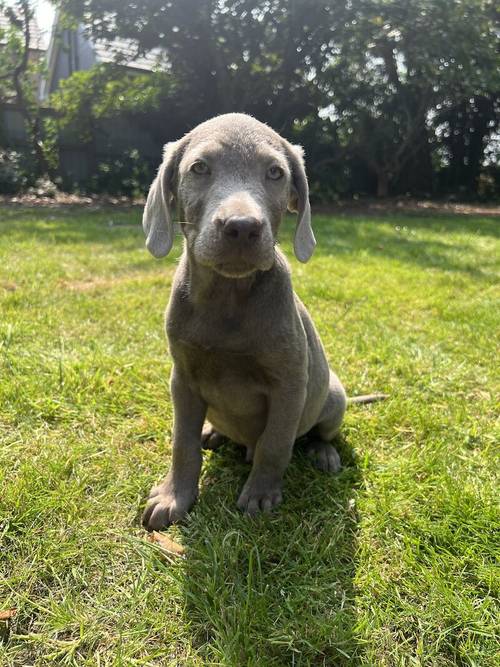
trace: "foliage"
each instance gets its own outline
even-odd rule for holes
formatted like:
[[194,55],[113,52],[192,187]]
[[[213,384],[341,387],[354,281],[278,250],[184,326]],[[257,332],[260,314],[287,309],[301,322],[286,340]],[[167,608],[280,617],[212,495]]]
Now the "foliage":
[[152,167],[143,160],[136,148],[123,153],[121,157],[100,162],[97,166],[96,172],[86,186],[88,192],[109,193],[135,197],[140,197],[148,188],[154,176]]
[[[499,131],[500,127],[500,97],[485,93],[475,94],[455,104],[448,103],[442,104],[434,120],[434,125],[437,130],[438,149],[441,156],[441,163],[438,175],[442,189],[449,190],[454,187],[460,194],[471,191],[476,187],[480,196],[486,192],[481,185],[488,170],[484,164],[498,164],[500,157]],[[488,191],[491,197],[496,192],[494,187]]]
[[[379,194],[386,195],[390,184],[398,179],[406,164],[415,177],[407,183],[414,189],[432,191],[431,144],[436,143],[435,124],[445,122],[441,110],[446,107],[452,123],[467,99],[474,97],[479,105],[482,97],[500,89],[500,62],[496,49],[496,27],[492,19],[493,3],[489,1],[458,1],[428,0],[417,2],[358,0],[351,4],[339,29],[341,35],[321,81],[332,101],[332,113],[337,121],[339,132],[347,146],[361,157],[377,177]],[[493,128],[484,127],[476,136],[480,144]],[[481,149],[472,167],[477,171],[482,155]],[[491,111],[488,119],[496,118]]]
[[22,155],[18,152],[10,150],[0,149],[0,194],[16,194],[28,185],[29,181],[29,170],[26,169],[26,165]]
[[[303,144],[313,169],[313,191],[324,197],[331,193],[376,192],[382,196],[392,192],[428,193],[460,188],[463,193],[477,191],[485,147],[498,128],[497,104],[500,87],[500,61],[496,48],[495,5],[492,0],[420,0],[410,3],[399,0],[354,0],[348,3],[318,2],[311,0],[171,0],[140,0],[132,4],[109,0],[58,0],[62,10],[75,21],[82,21],[93,38],[111,40],[118,36],[132,41],[141,53],[162,48],[164,75],[153,77],[150,86],[138,81],[140,95],[123,95],[126,112],[163,108],[168,114],[168,124],[158,115],[152,119],[153,132],[164,141],[172,139],[209,116],[230,111],[247,111]],[[119,113],[125,82],[116,79],[117,95],[108,76],[99,71],[66,83],[59,108],[71,118],[79,114],[70,110],[80,104],[83,116],[88,117],[91,90],[93,115]],[[466,108],[470,122],[459,124]],[[460,142],[471,146],[470,150],[459,149]]]
[[38,197],[42,197],[51,199],[56,197],[58,190],[57,184],[52,181],[47,177],[41,177],[36,180],[33,186],[29,188],[28,192]]
[[[28,59],[28,50],[26,46],[26,40],[29,48],[30,34],[30,24],[33,14],[33,10],[28,3],[18,2],[12,5],[4,0],[0,3],[0,12],[6,20],[0,31],[1,52],[0,65],[0,101],[5,102],[15,100],[16,92],[16,74],[25,86],[33,74],[32,67]],[[28,86],[30,94],[32,86]]]
[[250,520],[234,509],[238,492],[249,470],[239,449],[232,445],[205,453],[200,498],[185,525],[171,528],[167,534],[186,547],[186,558],[164,558],[156,546],[148,543],[138,521],[148,488],[165,474],[171,455],[172,408],[168,387],[170,361],[165,348],[163,310],[181,246],[179,237],[172,256],[159,263],[146,254],[140,222],[141,211],[115,208],[98,210],[2,208],[0,218],[0,595],[3,609],[16,608],[18,613],[0,640],[0,664],[81,667],[132,665],[207,667],[360,666],[498,667],[498,581],[498,357],[499,310],[496,302],[499,258],[498,219],[477,216],[396,214],[313,216],[318,249],[307,267],[292,259],[293,219],[284,221],[282,245],[291,262],[295,287],[315,319],[331,363],[351,394],[385,390],[391,398],[374,406],[349,407],[340,444],[344,467],[335,477],[319,473],[298,450],[286,475],[283,505],[273,514]]
[[295,119],[315,110],[319,101],[314,86],[308,86],[303,74],[320,56],[323,28],[327,14],[322,4],[282,0],[267,2],[244,0],[221,2],[217,0],[176,0],[166,3],[159,0],[142,0],[131,5],[113,0],[63,1],[59,5],[73,16],[83,20],[95,38],[114,39],[117,35],[135,41],[144,52],[159,47],[164,50],[168,70],[182,85],[183,98],[179,108],[186,127],[195,124],[210,115],[240,109],[266,119],[276,127],[289,128]]
[[[150,134],[153,118],[162,116],[164,107],[175,108],[175,86],[169,76],[161,72],[151,72],[144,74],[131,73],[117,65],[103,62],[86,71],[75,72],[71,77],[62,81],[56,92],[52,94],[50,102],[55,112],[53,123],[60,137],[70,134],[89,146],[89,154],[95,153],[95,144],[99,144],[94,173],[86,181],[79,184],[80,189],[90,192],[115,194],[138,197],[146,191],[154,176],[154,165],[140,153],[139,145],[131,139],[127,148],[118,155],[113,147],[113,136],[105,122],[118,117],[130,120],[129,127],[147,127]],[[109,156],[103,157],[107,150]]]
[[115,64],[99,64],[88,70],[75,72],[72,76],[61,81],[59,88],[51,97],[51,103],[57,114],[60,127],[74,126],[83,140],[90,140],[96,121],[103,118],[110,118],[123,114],[141,114],[152,110],[171,87],[169,78],[159,72],[140,75],[128,73]]
[[55,146],[53,141],[45,141],[42,114],[37,94],[38,78],[44,66],[41,61],[33,57],[32,46],[32,23],[35,5],[34,0],[16,0],[12,2],[0,0],[0,12],[6,20],[8,26],[0,32],[0,103],[13,103],[21,111],[30,145],[30,150],[34,168],[34,176],[44,176],[55,164],[57,160],[54,150]]

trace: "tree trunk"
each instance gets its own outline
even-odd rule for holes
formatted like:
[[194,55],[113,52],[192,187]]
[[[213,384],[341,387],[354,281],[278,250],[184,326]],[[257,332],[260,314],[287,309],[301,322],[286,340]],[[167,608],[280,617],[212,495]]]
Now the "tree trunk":
[[39,178],[49,173],[49,167],[42,145],[42,137],[40,119],[39,114],[41,109],[37,108],[34,113],[30,110],[28,101],[26,100],[22,86],[17,76],[14,81],[17,98],[17,102],[25,122],[25,125],[35,159],[35,166],[36,174]]
[[388,197],[389,193],[389,174],[385,170],[377,171],[377,198],[384,198]]

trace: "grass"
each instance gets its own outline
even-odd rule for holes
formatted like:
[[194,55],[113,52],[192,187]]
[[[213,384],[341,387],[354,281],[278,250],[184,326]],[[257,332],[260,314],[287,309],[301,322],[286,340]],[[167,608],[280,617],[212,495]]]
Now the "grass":
[[[186,558],[166,558],[146,539],[138,521],[148,487],[163,476],[169,464],[172,417],[162,320],[180,244],[167,261],[154,261],[144,250],[139,211],[3,208],[0,214],[0,609],[16,608],[16,617],[0,624],[0,664],[7,666],[88,665],[227,666],[498,666],[498,523],[498,433],[495,429],[498,391],[498,219],[447,215],[318,216],[314,220],[319,246],[307,267],[292,261],[295,287],[313,315],[331,362],[351,395],[379,390],[391,394],[385,403],[349,409],[340,446],[345,466],[339,476],[322,476],[297,453],[287,474],[284,503],[275,514],[250,520],[236,512],[235,501],[248,469],[237,450],[230,447],[205,455],[200,499],[186,525],[171,528],[169,535],[186,546]],[[282,244],[290,257],[292,220],[288,220]]]

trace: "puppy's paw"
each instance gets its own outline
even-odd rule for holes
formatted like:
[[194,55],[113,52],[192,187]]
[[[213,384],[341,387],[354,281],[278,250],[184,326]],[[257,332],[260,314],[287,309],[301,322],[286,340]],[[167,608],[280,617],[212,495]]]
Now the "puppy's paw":
[[282,496],[281,485],[276,484],[268,485],[247,482],[242,491],[237,502],[238,509],[251,516],[254,516],[260,512],[269,512],[275,507],[279,505],[282,501]]
[[340,457],[336,449],[329,443],[321,441],[315,441],[307,444],[306,452],[315,467],[324,472],[335,473],[339,472],[342,467]]
[[201,439],[202,449],[216,450],[225,442],[226,438],[212,427],[211,424],[206,424],[203,429]]
[[149,531],[158,531],[166,527],[172,523],[176,523],[183,520],[194,503],[197,496],[197,488],[188,488],[180,490],[173,490],[173,486],[168,478],[159,485],[152,488],[147,504],[142,517],[142,525]]

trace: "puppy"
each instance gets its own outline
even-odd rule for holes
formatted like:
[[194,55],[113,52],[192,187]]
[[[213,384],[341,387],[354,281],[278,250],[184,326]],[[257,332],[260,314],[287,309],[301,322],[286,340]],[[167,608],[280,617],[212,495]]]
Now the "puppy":
[[[143,517],[144,527],[153,531],[183,519],[196,500],[202,457],[202,438],[211,447],[224,436],[246,447],[251,470],[237,502],[239,508],[250,515],[270,510],[281,502],[283,477],[290,460],[296,438],[309,433],[308,451],[318,469],[333,473],[340,469],[340,457],[331,442],[340,429],[347,402],[345,391],[335,373],[329,369],[325,352],[308,312],[294,292],[286,259],[276,245],[279,226],[286,209],[297,213],[293,252],[301,262],[309,261],[315,246],[302,149],[289,143],[269,127],[244,114],[220,115],[198,126],[181,139],[166,146],[162,164],[148,194],[143,220],[147,248],[156,257],[163,257],[171,250],[174,234],[172,208],[177,204],[181,213],[184,250],[176,272],[166,316],[166,327],[173,364],[171,388],[174,410],[172,466],[165,480],[152,489]],[[364,397],[365,403],[375,397]]]

